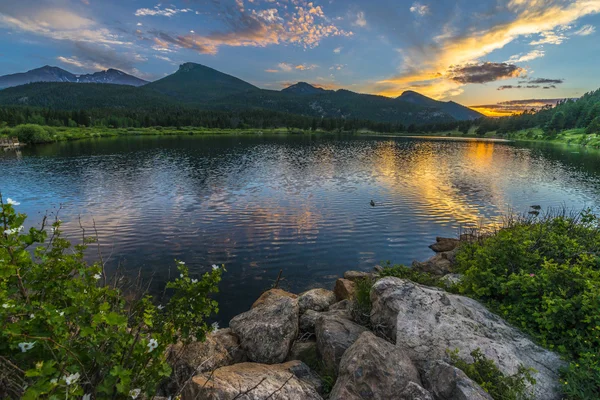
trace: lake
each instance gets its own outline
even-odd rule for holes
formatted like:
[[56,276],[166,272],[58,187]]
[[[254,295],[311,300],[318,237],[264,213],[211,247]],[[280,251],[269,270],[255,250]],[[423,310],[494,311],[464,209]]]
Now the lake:
[[254,136],[216,136],[126,137],[78,141],[24,148],[22,153],[0,153],[0,192],[22,203],[17,209],[29,215],[28,224],[38,224],[44,214],[59,209],[66,237],[79,240],[78,215],[89,230],[95,220],[102,251],[111,269],[119,265],[133,273],[141,269],[145,277],[153,276],[152,289],[158,291],[175,271],[173,259],[185,260],[193,276],[209,270],[211,264],[225,264],[227,269],[218,299],[222,308],[217,320],[225,326],[233,315],[246,310],[283,270],[283,288],[298,292],[317,286],[332,286],[336,278],[348,269],[369,270],[382,261],[410,264],[414,259],[424,260],[433,254],[427,247],[438,236],[455,236],[464,228],[497,223],[508,212],[526,213],[531,205],[546,207],[566,206],[578,210],[600,204],[600,153],[576,147],[484,141],[378,137]]

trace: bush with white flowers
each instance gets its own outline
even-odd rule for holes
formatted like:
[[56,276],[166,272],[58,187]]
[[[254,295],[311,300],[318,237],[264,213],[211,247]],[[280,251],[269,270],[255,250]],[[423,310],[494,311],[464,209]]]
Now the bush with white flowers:
[[84,261],[85,246],[94,241],[86,237],[83,244],[73,246],[61,236],[61,221],[57,219],[49,226],[24,230],[23,226],[26,216],[15,211],[19,203],[11,199],[4,200],[0,196],[0,398],[48,399],[135,399],[142,394],[155,395],[158,385],[172,373],[164,355],[169,344],[203,339],[215,327],[206,322],[207,318],[218,311],[217,304],[210,296],[217,291],[223,268],[213,267],[201,277],[191,278],[184,262],[177,262],[180,278],[167,284],[169,300],[157,306],[150,295],[134,295],[107,277],[100,263],[89,264]]

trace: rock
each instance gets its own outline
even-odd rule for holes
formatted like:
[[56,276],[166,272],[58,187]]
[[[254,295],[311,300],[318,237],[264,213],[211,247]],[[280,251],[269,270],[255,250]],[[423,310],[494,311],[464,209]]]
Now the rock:
[[346,271],[344,274],[344,279],[346,279],[355,282],[359,280],[366,279],[371,279],[373,278],[373,274],[368,272],[356,271]]
[[319,311],[326,311],[330,306],[336,302],[336,296],[332,291],[324,289],[313,289],[303,293],[298,297],[298,301],[299,309],[301,314],[308,310]]
[[217,369],[212,374],[206,373],[194,377],[190,384],[186,386],[182,396],[183,399],[221,400],[237,398],[248,400],[263,400],[268,398],[274,400],[321,400],[322,398],[310,381],[300,378],[296,374],[303,376],[310,369],[299,362],[294,361],[283,364],[271,365],[252,363],[242,363]]
[[338,302],[330,306],[329,309],[330,311],[337,310],[349,310],[351,306],[351,304],[350,300],[346,299]]
[[318,318],[315,326],[315,330],[317,342],[317,350],[327,370],[332,372],[336,372],[341,359],[344,353],[358,338],[363,332],[367,331],[367,329],[345,318],[337,316],[330,317],[326,316]]
[[221,367],[245,361],[245,353],[240,347],[238,338],[232,333],[230,329],[221,329],[214,333],[207,335],[205,342],[193,342],[187,345],[177,344],[169,347],[167,351],[167,360],[173,369],[172,382],[176,387],[180,387],[194,375]]
[[415,400],[434,400],[433,396],[425,389],[414,382],[409,382],[405,389],[400,393],[399,397],[400,399]]
[[468,378],[463,371],[443,361],[434,361],[426,364],[422,374],[424,386],[432,393],[436,400],[495,400],[487,393],[475,382]]
[[436,237],[436,243],[429,246],[432,250],[438,253],[443,252],[448,252],[454,250],[458,247],[460,243],[459,239]]
[[337,300],[340,301],[347,299],[353,299],[356,288],[356,284],[349,280],[340,278],[336,282],[334,290],[335,295]]
[[299,317],[299,329],[301,333],[315,333],[315,327],[317,320],[322,317],[338,317],[347,319],[351,319],[351,315],[349,309],[343,310],[331,310],[327,312],[320,313],[315,311],[309,310]]
[[298,360],[310,365],[314,365],[314,363],[318,361],[317,350],[317,346],[315,341],[309,341],[303,342],[297,341],[293,344],[288,356],[287,361]]
[[[364,332],[344,353],[339,366],[338,378],[330,396],[330,400],[377,399],[398,399],[413,400],[412,396],[408,397],[398,396],[407,388],[409,383],[414,382],[418,388],[421,383],[418,371],[406,354],[398,347],[376,336],[370,332]],[[427,393],[423,389],[421,393]],[[414,386],[411,391],[415,390]]]
[[537,382],[534,388],[536,399],[552,400],[561,398],[558,386],[558,371],[564,365],[559,356],[534,344],[528,337],[474,300],[469,298],[450,294],[440,289],[427,287],[408,281],[388,276],[375,283],[371,291],[372,310],[371,319],[372,326],[379,326],[386,335],[399,346],[406,349],[411,359],[419,366],[430,360],[439,360],[445,357],[447,349],[459,349],[459,357],[472,362],[470,353],[478,347],[484,355],[495,363],[504,374],[512,375],[517,372],[519,365],[533,368],[538,372],[533,375]]
[[233,318],[229,325],[233,333],[238,336],[242,347],[251,361],[268,364],[280,363],[285,360],[293,342],[296,338],[298,333],[298,322],[299,312],[298,301],[288,296],[273,296],[252,309]]
[[443,276],[452,272],[452,262],[449,258],[448,253],[438,253],[426,261],[422,262],[414,261],[412,265],[413,268],[419,271]]
[[380,273],[384,271],[384,267],[381,266],[381,265],[377,265],[372,269],[376,272],[374,273]]
[[277,299],[281,297],[288,297],[292,299],[297,299],[298,297],[297,295],[285,291],[280,289],[270,289],[262,294],[253,304],[251,308],[254,308],[260,305]]
[[461,282],[463,278],[463,274],[449,274],[444,276],[440,279],[440,283],[446,288],[449,288]]

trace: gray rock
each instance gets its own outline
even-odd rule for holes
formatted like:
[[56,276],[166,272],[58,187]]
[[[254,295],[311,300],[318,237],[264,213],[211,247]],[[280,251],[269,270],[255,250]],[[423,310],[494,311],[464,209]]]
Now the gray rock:
[[444,276],[440,279],[440,283],[446,288],[449,288],[461,282],[463,278],[463,274],[449,274]]
[[[421,384],[418,371],[406,354],[398,347],[376,336],[370,332],[364,332],[344,353],[339,366],[338,378],[330,396],[330,400],[387,399],[412,400],[414,397],[410,394],[419,391],[425,396],[427,392],[419,386]],[[415,384],[408,388],[410,382]],[[407,393],[399,395],[407,389]]]
[[419,366],[430,360],[439,360],[445,357],[447,349],[459,349],[459,357],[472,362],[470,353],[478,347],[484,355],[495,363],[504,374],[512,375],[518,371],[519,364],[539,371],[533,375],[537,382],[534,388],[536,399],[552,400],[561,398],[558,386],[558,371],[564,364],[558,355],[534,344],[528,337],[474,300],[469,298],[450,294],[440,289],[427,287],[408,281],[390,277],[386,277],[376,282],[371,291],[372,306],[371,323],[379,328],[393,341],[408,352],[411,359]]
[[449,253],[439,253],[424,262],[414,261],[412,265],[414,269],[419,271],[441,276],[446,275],[452,272],[452,262],[453,256],[450,251]]
[[363,332],[367,331],[367,329],[345,318],[337,316],[324,316],[316,320],[315,331],[316,335],[318,352],[327,370],[333,372],[337,371],[340,361],[344,353],[358,338]]
[[270,289],[262,294],[253,304],[251,308],[254,308],[260,305],[273,301],[277,301],[278,298],[283,297],[288,297],[292,299],[297,299],[298,297],[296,294],[290,293],[281,289]]
[[459,239],[436,237],[436,243],[429,246],[432,250],[438,253],[443,252],[448,252],[454,250],[458,247],[460,243]]
[[311,383],[307,375],[308,367],[297,361],[293,361],[283,364],[269,365],[253,363],[243,363],[220,368],[211,373],[206,373],[196,376],[186,387],[182,395],[182,399],[223,400],[237,398],[248,400],[263,400],[268,398],[275,400],[323,400],[316,389]]
[[431,392],[436,400],[495,400],[487,393],[475,382],[468,378],[463,371],[443,361],[434,361],[427,363],[423,369],[422,377],[424,386]]
[[315,333],[315,327],[317,320],[322,317],[338,317],[347,319],[351,319],[351,315],[348,309],[338,309],[325,312],[318,312],[310,310],[300,316],[299,321],[299,329],[301,333]]
[[334,291],[337,301],[341,301],[347,299],[352,299],[356,290],[356,284],[349,280],[340,278],[336,282],[335,286]]
[[380,273],[384,271],[384,267],[383,267],[380,265],[376,265],[373,269],[375,273]]
[[330,306],[336,302],[336,296],[332,291],[324,289],[313,289],[303,293],[298,297],[299,310],[301,314],[308,310],[319,311],[326,311]]
[[350,310],[351,306],[352,305],[350,300],[346,299],[338,302],[330,306],[329,309],[330,311],[339,310]]
[[241,346],[245,351],[249,360],[261,363],[270,364],[281,363],[286,359],[292,344],[298,334],[298,325],[299,309],[297,300],[286,296],[274,296],[271,300],[263,302],[250,310],[235,317],[231,320],[229,325],[233,333],[239,337]]
[[409,382],[405,389],[400,393],[399,397],[400,399],[415,400],[434,400],[433,396],[425,389],[414,382]]
[[195,342],[185,345],[180,343],[169,347],[167,351],[167,360],[173,369],[172,382],[177,388],[180,387],[194,375],[221,367],[231,365],[237,363],[246,361],[245,353],[241,348],[237,337],[232,333],[230,329],[221,329],[214,333],[207,336],[205,342]]
[[344,274],[344,279],[346,279],[355,282],[362,279],[371,279],[373,278],[373,274],[368,272],[358,271],[346,271]]
[[307,342],[295,341],[288,355],[287,361],[298,360],[310,365],[314,365],[315,362],[318,361],[317,350],[317,346],[315,341],[305,341]]

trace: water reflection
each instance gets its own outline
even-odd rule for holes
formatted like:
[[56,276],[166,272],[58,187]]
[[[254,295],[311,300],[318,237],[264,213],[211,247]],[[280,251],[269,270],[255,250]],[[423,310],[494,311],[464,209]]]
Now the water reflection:
[[[111,265],[121,264],[134,271],[141,267],[146,275],[154,274],[155,288],[163,287],[174,258],[185,260],[194,273],[201,273],[214,263],[228,266],[220,297],[223,324],[229,316],[246,308],[283,268],[287,286],[293,290],[331,283],[335,276],[350,268],[366,269],[383,260],[407,263],[430,255],[426,246],[438,235],[455,235],[458,228],[497,221],[510,208],[525,212],[530,205],[555,206],[564,203],[576,208],[598,204],[598,154],[541,147],[520,148],[510,144],[487,142],[376,138],[256,137],[229,136],[225,137],[136,137],[71,142],[23,149],[23,157],[0,153],[0,191],[22,202],[21,210],[31,216],[30,223],[39,220],[39,214],[63,204],[61,214],[67,235],[79,239],[77,216],[89,227],[95,220],[104,254],[112,254]],[[376,207],[368,205],[374,199]]]

